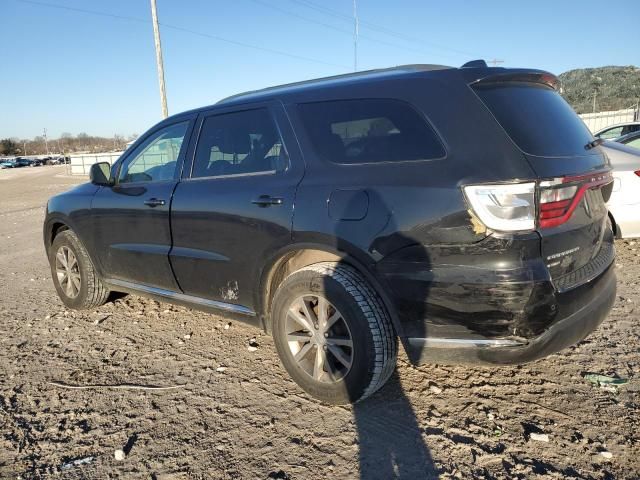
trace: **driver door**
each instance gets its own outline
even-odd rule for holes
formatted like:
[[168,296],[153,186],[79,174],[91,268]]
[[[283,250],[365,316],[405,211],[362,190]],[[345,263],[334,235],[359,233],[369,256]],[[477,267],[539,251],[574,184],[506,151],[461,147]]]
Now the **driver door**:
[[169,252],[171,248],[171,237],[169,215],[173,192],[176,186],[194,119],[187,119],[153,131],[120,162],[116,172],[115,185],[102,187],[95,195],[91,208],[94,238],[103,274],[106,280],[114,283],[139,284],[179,292],[169,261]]

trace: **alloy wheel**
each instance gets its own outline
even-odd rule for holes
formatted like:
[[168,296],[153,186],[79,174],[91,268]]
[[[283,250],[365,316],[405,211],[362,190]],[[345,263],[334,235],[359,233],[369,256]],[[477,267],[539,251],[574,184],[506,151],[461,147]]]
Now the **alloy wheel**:
[[325,298],[319,295],[313,294],[299,297],[291,304],[287,312],[286,327],[287,342],[294,359],[301,368],[316,381],[324,383],[335,383],[344,378],[350,370],[353,362],[353,340],[348,326],[342,314]]
[[62,290],[68,298],[74,298],[78,296],[81,284],[81,278],[78,261],[73,251],[68,246],[62,246],[57,250],[55,265],[57,280]]

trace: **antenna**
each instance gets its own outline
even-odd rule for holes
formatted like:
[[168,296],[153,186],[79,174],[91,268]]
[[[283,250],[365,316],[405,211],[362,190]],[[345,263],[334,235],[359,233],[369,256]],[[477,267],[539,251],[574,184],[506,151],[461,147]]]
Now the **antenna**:
[[357,9],[356,0],[353,0],[353,8],[354,30],[354,72],[358,71],[357,70],[357,64],[358,46],[359,26],[359,22],[357,13]]

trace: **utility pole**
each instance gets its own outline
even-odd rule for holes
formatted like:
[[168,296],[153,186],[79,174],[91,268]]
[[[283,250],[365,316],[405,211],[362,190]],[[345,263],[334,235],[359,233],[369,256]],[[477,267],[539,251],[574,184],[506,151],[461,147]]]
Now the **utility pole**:
[[23,141],[23,155],[27,155],[26,145],[26,141],[24,139]]
[[593,113],[596,113],[596,106],[597,90],[595,90],[593,96],[593,105],[592,109]]
[[495,58],[487,62],[493,65],[493,67],[495,67],[499,64],[505,63],[504,62],[504,60],[495,59]]
[[156,0],[150,0],[154,34],[154,38],[159,85],[163,118],[167,118],[168,114],[165,85],[162,52],[156,5]]
[[358,71],[357,70],[358,48],[359,25],[359,22],[357,13],[357,9],[356,0],[353,0],[353,6],[354,28],[354,72]]
[[49,152],[47,136],[47,131],[45,127],[44,129],[43,136],[44,138],[46,150],[46,153],[48,156]]

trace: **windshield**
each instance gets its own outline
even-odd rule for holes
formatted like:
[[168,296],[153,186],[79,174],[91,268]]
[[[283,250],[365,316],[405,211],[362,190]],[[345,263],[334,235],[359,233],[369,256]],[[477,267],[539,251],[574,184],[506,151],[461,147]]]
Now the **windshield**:
[[538,156],[567,156],[582,155],[586,154],[585,145],[595,140],[583,122],[565,100],[554,90],[545,85],[529,83],[508,83],[477,86],[474,90],[518,147],[525,153]]

